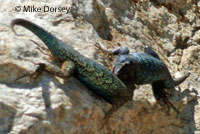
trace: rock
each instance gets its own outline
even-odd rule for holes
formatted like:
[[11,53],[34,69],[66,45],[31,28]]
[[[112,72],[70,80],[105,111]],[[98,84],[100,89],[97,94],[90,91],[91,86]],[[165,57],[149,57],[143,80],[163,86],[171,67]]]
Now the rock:
[[72,9],[75,9],[71,11],[73,12],[72,13],[75,18],[82,16],[84,17],[87,22],[91,23],[95,30],[96,30],[100,37],[106,40],[112,40],[112,37],[108,21],[106,14],[106,9],[102,2],[99,0],[89,0],[87,1],[77,1],[72,4],[74,4]]
[[[92,0],[86,1],[70,0],[66,1],[62,0],[58,2],[41,0],[40,2],[28,0],[24,1],[22,0],[16,1],[8,0],[6,1],[1,1],[0,16],[0,74],[0,134],[83,134],[87,133],[100,134],[104,133],[127,134],[198,134],[200,131],[200,118],[199,101],[198,97],[200,86],[200,51],[199,42],[200,32],[199,28],[200,24],[199,8],[200,2],[196,1],[167,0],[152,0],[148,1],[138,0],[114,0],[110,1],[102,0]],[[46,29],[62,40],[69,43],[78,51],[84,55],[101,63],[110,68],[115,58],[101,53],[93,46],[96,42],[101,41],[110,49],[116,48],[123,45],[129,47],[131,51],[138,52],[143,51],[144,45],[148,45],[152,46],[169,68],[173,77],[178,77],[187,72],[191,72],[190,77],[182,84],[176,88],[175,92],[170,98],[171,101],[180,112],[180,115],[172,110],[167,115],[167,108],[159,105],[156,101],[152,93],[150,85],[143,85],[137,88],[134,92],[133,101],[129,102],[119,109],[112,117],[102,130],[100,129],[106,112],[110,109],[111,105],[107,103],[99,97],[94,94],[82,83],[75,78],[71,78],[65,81],[50,74],[44,73],[35,80],[31,79],[27,74],[33,73],[38,66],[30,62],[31,61],[36,63],[53,61],[48,56],[41,53],[30,39],[32,39],[41,45],[44,45],[37,37],[27,30],[21,27],[15,27],[16,31],[24,36],[15,36],[11,31],[9,27],[10,23],[14,18],[24,18],[30,20]],[[38,8],[43,8],[46,6],[52,7],[52,11],[24,11],[23,7],[34,6]],[[56,7],[62,7],[66,9],[63,12],[55,11]],[[17,79],[24,75],[28,77]]]

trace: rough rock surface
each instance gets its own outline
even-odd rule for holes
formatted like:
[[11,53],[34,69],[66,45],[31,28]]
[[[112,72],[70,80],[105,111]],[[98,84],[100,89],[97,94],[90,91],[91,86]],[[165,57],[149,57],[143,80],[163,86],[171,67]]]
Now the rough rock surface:
[[[40,1],[22,0],[15,1],[11,0],[0,0],[1,4],[0,13],[0,115],[0,134],[104,134],[191,134],[200,134],[200,108],[198,95],[200,92],[200,2],[199,0],[90,0],[84,1],[76,0],[72,1],[68,0],[53,1],[41,0]],[[42,43],[35,35],[21,27],[16,27],[17,32],[25,36],[18,37],[13,34],[8,26],[13,18],[25,18],[34,22],[43,27],[64,41],[70,43],[73,47],[84,55],[100,62],[110,68],[114,58],[104,54],[94,48],[95,42],[101,41],[110,49],[118,47],[120,45],[128,46],[131,50],[136,52],[143,51],[144,45],[148,44],[156,50],[167,65],[174,77],[178,77],[188,71],[192,74],[183,84],[176,88],[178,95],[175,95],[170,98],[173,103],[180,111],[178,115],[173,111],[166,115],[166,108],[162,108],[156,103],[149,85],[140,86],[134,93],[133,101],[129,102],[117,111],[110,120],[104,129],[100,129],[105,113],[111,106],[100,98],[89,91],[84,85],[74,78],[69,79],[65,82],[61,79],[46,73],[42,74],[37,80],[29,80],[29,76],[17,81],[15,80],[21,76],[32,72],[38,67],[25,59],[37,62],[48,62],[48,57],[40,52],[36,47],[29,39]],[[33,6],[43,8],[44,4],[49,7],[66,7],[71,9],[63,12],[55,11],[23,11],[24,7]]]

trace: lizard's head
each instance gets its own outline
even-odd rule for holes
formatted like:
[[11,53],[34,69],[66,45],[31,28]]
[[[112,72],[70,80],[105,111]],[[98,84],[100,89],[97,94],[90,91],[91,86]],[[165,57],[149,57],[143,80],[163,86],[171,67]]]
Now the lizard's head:
[[123,46],[121,47],[120,48],[113,51],[113,55],[124,55],[129,54],[129,50],[128,47]]
[[115,75],[119,75],[122,69],[126,64],[125,61],[124,63],[118,64],[113,66],[112,71]]
[[136,63],[134,58],[131,58],[133,57],[129,54],[125,55],[122,55],[118,56],[117,61],[116,59],[114,66],[113,64],[112,73],[113,73],[117,76],[118,76],[119,79],[123,81],[128,81],[133,80],[136,78],[134,77],[133,77],[137,71],[139,67],[138,68],[137,61]]
[[134,76],[134,74],[131,74],[135,72],[131,70],[134,70],[135,66],[134,64],[131,64],[131,61],[127,59],[127,55],[122,55],[120,56],[119,56],[114,65],[112,69],[112,71],[115,75],[119,77],[120,80],[125,81],[132,79],[130,76],[132,76],[130,75]]
[[125,58],[127,57],[122,55],[118,57],[112,68],[112,72],[116,75],[119,75],[122,70],[126,65],[130,64],[129,60],[128,60]]

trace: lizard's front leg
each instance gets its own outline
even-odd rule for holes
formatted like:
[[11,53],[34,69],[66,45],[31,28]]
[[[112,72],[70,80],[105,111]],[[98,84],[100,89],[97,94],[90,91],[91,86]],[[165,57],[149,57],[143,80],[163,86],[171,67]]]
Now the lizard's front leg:
[[115,111],[116,111],[126,103],[126,102],[131,101],[132,101],[134,92],[135,88],[136,90],[135,84],[134,84],[131,82],[126,81],[126,82],[123,83],[127,86],[128,90],[126,94],[126,98],[125,98],[122,100],[119,98],[116,100],[113,101],[117,103],[112,104],[112,105],[111,109],[107,112],[104,118],[104,121],[101,128],[103,128],[106,123],[107,125],[107,123]]
[[100,42],[98,43],[97,43],[94,45],[105,53],[113,55],[122,55],[129,54],[129,49],[126,47],[122,46],[122,47],[111,50],[109,50],[104,46],[106,45],[104,45]]
[[107,121],[108,122],[110,118],[113,114],[120,106],[113,104],[110,110],[109,108],[109,111],[107,111],[106,116],[105,114],[103,125],[102,123],[101,130],[105,125],[106,123],[107,125]]
[[104,127],[108,122],[111,117],[115,111],[116,111],[128,101],[118,101],[120,102],[116,101],[118,103],[113,104],[111,108],[111,110],[110,108],[108,112],[107,110],[106,116],[105,114],[103,125],[102,123],[101,129],[104,128]]

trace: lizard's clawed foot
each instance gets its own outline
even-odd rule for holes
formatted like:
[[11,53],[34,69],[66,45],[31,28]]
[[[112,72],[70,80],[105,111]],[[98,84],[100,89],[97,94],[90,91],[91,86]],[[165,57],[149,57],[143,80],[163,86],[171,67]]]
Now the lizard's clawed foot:
[[46,55],[50,55],[48,54],[49,50],[45,47],[42,47],[40,44],[35,41],[31,39],[29,39],[30,41],[34,43],[37,47],[36,49],[37,49],[41,52]]
[[50,60],[47,61],[51,61],[51,59],[54,59],[52,55],[51,55],[49,50],[45,47],[41,46],[40,44],[35,41],[31,39],[29,39],[30,41],[34,43],[37,47],[35,48],[38,49],[42,54],[43,52],[43,54],[48,56]]
[[160,106],[164,108],[167,108],[167,114],[171,113],[170,112],[171,107],[173,110],[177,112],[178,115],[180,113],[178,109],[173,105],[167,97],[166,95],[165,97],[164,97],[159,100],[157,100]]
[[73,75],[75,67],[74,63],[72,61],[68,60],[67,60],[63,63],[61,67],[59,65],[51,63],[36,63],[30,60],[26,59],[24,60],[26,60],[34,64],[34,65],[38,65],[38,68],[34,72],[30,74],[26,74],[15,80],[16,81],[23,78],[27,76],[30,76],[31,79],[37,79],[39,75],[40,76],[43,72],[46,72],[55,76],[57,76],[64,79],[65,80],[66,80]]
[[168,110],[168,113],[170,111],[170,107],[174,108],[172,109],[175,110],[177,113],[178,115],[180,113],[178,109],[167,99],[169,98],[164,98],[163,101],[166,106],[167,106]]
[[165,93],[167,97],[172,97],[173,96],[172,93],[166,92]]
[[108,111],[103,119],[104,119],[103,123],[101,127],[101,129],[104,128],[105,124],[107,124],[107,122],[108,122],[110,118],[113,114],[119,107],[117,105],[113,105],[111,109]]
[[104,53],[110,54],[114,54],[113,53],[112,51],[107,49],[103,43],[99,42],[94,44],[96,45],[95,46],[99,49]]
[[94,45],[105,53],[113,55],[124,55],[129,54],[129,50],[128,47],[123,46],[112,50],[108,50],[105,46],[106,45],[102,45],[104,44],[100,42],[98,43],[97,43]]
[[33,63],[36,65],[38,65],[37,69],[32,73],[28,74],[26,74],[16,79],[15,81],[17,81],[25,77],[30,76],[30,79],[37,79],[42,73],[43,72],[45,71],[45,64],[44,63],[40,63],[38,64],[31,61]]

